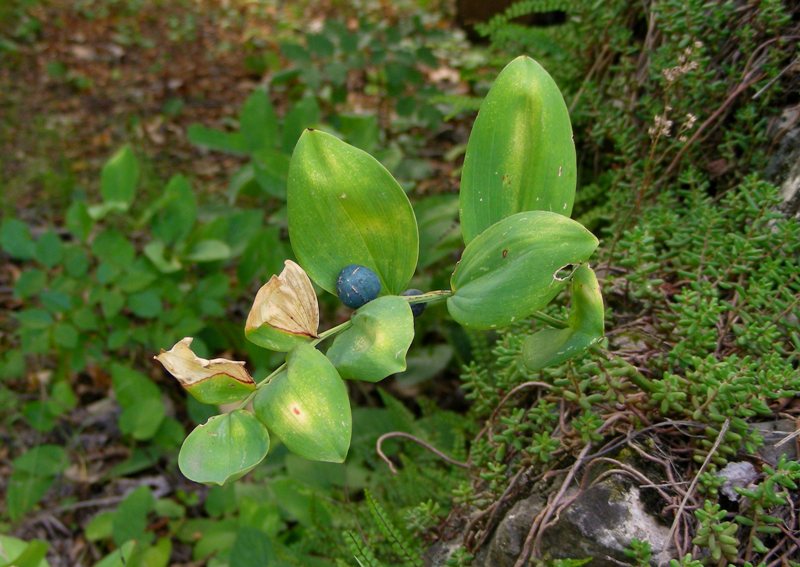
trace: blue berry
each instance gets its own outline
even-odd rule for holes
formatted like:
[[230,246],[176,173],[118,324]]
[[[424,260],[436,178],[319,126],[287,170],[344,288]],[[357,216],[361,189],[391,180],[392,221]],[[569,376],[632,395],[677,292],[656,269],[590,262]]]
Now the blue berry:
[[341,301],[349,307],[356,309],[371,301],[377,297],[381,290],[381,285],[378,276],[370,269],[362,265],[352,264],[343,268],[339,274],[337,281],[337,293]]
[[[416,304],[412,304],[410,305],[412,313],[415,318],[420,316],[424,311],[426,307],[426,303],[418,303]],[[413,289],[408,289],[401,293],[402,296],[413,296],[422,295],[424,292],[418,289],[411,288]]]

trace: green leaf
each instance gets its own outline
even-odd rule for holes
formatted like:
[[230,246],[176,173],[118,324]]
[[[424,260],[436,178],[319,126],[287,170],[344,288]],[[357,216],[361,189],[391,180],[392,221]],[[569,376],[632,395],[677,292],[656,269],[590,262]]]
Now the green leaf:
[[203,404],[208,404],[217,405],[237,402],[242,400],[255,389],[255,384],[247,383],[243,382],[225,374],[219,374],[191,385],[184,385],[185,389],[196,399]]
[[25,403],[22,412],[31,427],[42,432],[48,432],[55,427],[56,418],[51,411],[49,405],[43,401],[38,400]]
[[575,271],[572,277],[572,301],[567,329],[545,329],[538,331],[528,338],[523,345],[522,361],[531,370],[539,370],[549,366],[560,364],[582,352],[603,338],[604,327],[604,308],[602,296],[596,276],[588,265],[581,265]]
[[191,143],[211,150],[238,155],[243,155],[248,153],[248,149],[244,137],[241,133],[229,133],[210,128],[197,124],[193,124],[188,127],[187,136]]
[[139,164],[128,144],[114,154],[103,167],[101,174],[101,192],[104,202],[108,204],[113,204],[126,211],[134,199],[136,186],[139,178]]
[[19,299],[26,299],[34,296],[40,293],[46,285],[47,281],[46,275],[43,271],[36,269],[28,269],[21,273],[14,286],[14,296]]
[[137,542],[135,550],[130,557],[125,563],[124,567],[167,567],[171,556],[172,546],[170,539],[162,536],[155,545],[147,545]]
[[135,249],[128,239],[121,233],[115,229],[109,228],[98,234],[92,243],[92,251],[99,260],[112,266],[118,268],[125,268],[133,262],[135,255]]
[[97,221],[103,219],[111,212],[123,213],[127,211],[128,207],[125,203],[119,202],[109,202],[89,206],[87,210],[89,217],[92,221]]
[[385,296],[374,300],[361,307],[352,318],[352,326],[337,336],[327,353],[328,357],[343,378],[376,382],[406,369],[406,354],[414,338],[414,324],[412,312],[409,303],[399,296]]
[[125,301],[125,296],[117,291],[108,289],[100,291],[100,301],[101,307],[104,317],[110,319],[117,315],[124,305]]
[[251,238],[238,261],[237,276],[240,284],[246,285],[252,282],[255,278],[264,274],[272,274],[281,272],[284,259],[290,255],[286,245],[280,238],[280,229],[276,226],[267,226],[260,230]]
[[468,244],[483,231],[498,221],[513,214],[530,210],[545,210],[569,216],[573,205],[576,181],[576,157],[568,111],[558,87],[548,73],[530,57],[522,56],[513,60],[499,75],[482,104],[468,141],[462,175],[460,191],[461,224],[464,241]]
[[212,239],[207,239],[197,243],[185,257],[184,259],[191,262],[202,263],[212,262],[226,260],[231,257],[231,249],[226,243],[220,240]]
[[404,192],[388,171],[368,154],[319,130],[308,130],[302,136],[292,157],[288,183],[288,212],[290,240],[295,254],[311,278],[322,288],[335,294],[337,276],[342,269],[349,264],[360,264],[372,269],[381,281],[383,294],[398,294],[405,289],[416,268],[419,246],[419,240],[414,213]]
[[112,382],[116,398],[122,408],[122,412],[119,419],[119,427],[124,434],[131,435],[134,439],[143,440],[153,438],[165,416],[165,410],[159,388],[146,376],[136,371],[119,364],[113,364],[111,368]]
[[380,130],[377,118],[374,114],[342,114],[338,116],[337,129],[352,145],[367,152],[371,152],[375,150],[378,144],[380,134]]
[[34,330],[42,330],[46,329],[53,324],[53,318],[47,311],[40,309],[26,309],[13,314],[14,316],[24,328]]
[[137,542],[129,541],[101,559],[94,567],[129,567],[128,562],[137,546]]
[[0,230],[0,246],[13,258],[23,260],[33,258],[35,254],[35,245],[28,227],[25,223],[17,219],[10,218],[4,221]]
[[458,222],[459,207],[458,198],[454,195],[432,195],[414,204],[414,209],[419,227],[420,243],[419,270],[421,270],[452,254],[461,248],[461,240]]
[[431,379],[445,370],[453,357],[453,347],[448,344],[435,344],[415,348],[407,358],[407,369],[402,373],[395,376],[396,383],[405,388],[409,388]]
[[66,246],[64,252],[64,267],[67,275],[73,278],[82,278],[88,270],[90,264],[90,260],[86,251],[82,248],[78,246],[73,245],[71,246]]
[[68,349],[74,349],[78,344],[78,338],[79,334],[76,328],[71,324],[64,322],[58,322],[53,328],[53,339],[55,344],[60,347]]
[[148,513],[153,509],[154,501],[151,491],[147,486],[140,486],[127,495],[118,508],[112,522],[112,533],[114,542],[119,545],[131,540],[143,541],[148,523],[147,519]]
[[67,210],[65,217],[65,223],[70,232],[77,238],[82,241],[86,241],[91,231],[93,224],[93,220],[89,214],[87,204],[82,201],[74,201]]
[[586,261],[598,245],[596,237],[580,224],[559,214],[542,211],[530,211],[512,215],[493,225],[468,244],[451,279],[451,287],[454,293],[447,301],[448,310],[455,320],[466,327],[481,329],[503,327],[546,306],[564,286],[565,281],[559,278],[559,269]]
[[40,540],[33,540],[28,542],[15,538],[3,535],[0,535],[0,567],[49,567],[49,564],[45,558],[49,547],[47,542]]
[[293,452],[307,459],[332,462],[344,462],[349,448],[352,429],[352,419],[346,386],[329,360],[311,345],[298,345],[287,356],[287,369],[275,376],[269,384],[262,386],[254,401],[254,409],[258,418]]
[[23,517],[28,511],[32,510],[45,494],[53,482],[54,478],[49,476],[37,476],[24,471],[15,471],[9,478],[6,494],[6,506],[10,519],[15,522]]
[[301,135],[305,129],[315,127],[319,124],[321,117],[320,109],[314,96],[306,96],[298,102],[295,105],[285,116],[284,123],[282,141],[282,148],[284,152],[288,154],[292,152]]
[[69,466],[69,462],[66,451],[61,447],[56,445],[47,444],[34,447],[22,455],[13,460],[13,467],[15,472],[23,472],[39,476],[55,476],[63,472]]
[[263,567],[272,564],[277,560],[272,545],[271,540],[267,534],[259,530],[249,527],[242,527],[237,532],[236,540],[231,550],[229,564],[238,567]]
[[60,237],[52,230],[47,230],[39,239],[36,244],[35,255],[37,261],[48,268],[52,268],[58,265],[63,260],[63,247]]
[[128,298],[127,302],[128,306],[132,313],[141,318],[153,318],[162,313],[162,304],[161,299],[158,293],[153,289],[131,294]]
[[177,272],[183,267],[178,259],[174,257],[167,258],[166,254],[167,252],[164,243],[158,240],[155,240],[145,245],[143,252],[145,256],[155,267],[160,272],[166,274]]
[[252,154],[252,161],[254,177],[260,188],[267,194],[282,200],[286,200],[286,186],[290,160],[290,156],[281,151],[270,148],[263,148],[256,151]]
[[311,342],[311,337],[304,335],[290,333],[265,324],[257,328],[245,330],[245,337],[251,342],[263,348],[278,352],[287,352],[300,344]]
[[189,235],[196,220],[197,214],[197,201],[188,179],[181,175],[175,175],[169,181],[160,200],[160,208],[152,224],[152,231],[154,236],[165,243],[170,244],[181,241]]
[[278,129],[277,117],[267,94],[263,89],[259,88],[250,95],[241,108],[239,118],[241,134],[250,152],[264,148],[272,148],[277,145]]
[[269,448],[269,437],[266,427],[250,413],[244,410],[236,410],[230,413],[212,417],[206,423],[195,428],[184,441],[179,454],[179,468],[186,477],[196,482],[224,485],[227,481],[239,479],[260,463],[265,457]]
[[84,531],[84,535],[88,541],[95,542],[112,537],[112,529],[114,517],[116,516],[116,511],[105,511],[97,514],[86,524]]
[[158,430],[165,416],[164,406],[162,401],[153,397],[147,397],[136,401],[135,403],[123,409],[118,420],[118,424],[121,432],[132,437],[137,440],[147,440],[152,438]]

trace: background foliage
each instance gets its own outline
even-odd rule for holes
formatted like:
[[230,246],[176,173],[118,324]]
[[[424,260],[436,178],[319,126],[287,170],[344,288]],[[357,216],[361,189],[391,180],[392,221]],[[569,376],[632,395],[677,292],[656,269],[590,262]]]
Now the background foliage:
[[[599,453],[628,438],[636,462],[657,455],[648,472],[656,482],[698,480],[679,520],[691,535],[682,539],[675,564],[769,564],[791,556],[799,468],[787,459],[766,465],[756,454],[764,440],[753,423],[797,417],[800,272],[798,223],[779,214],[779,192],[760,175],[785,126],[779,111],[796,104],[798,14],[784,2],[575,2],[524,0],[476,29],[486,43],[471,46],[450,22],[451,7],[434,2],[204,3],[131,0],[14,0],[0,7],[0,149],[2,180],[0,360],[1,477],[0,564],[50,565],[418,565],[431,542],[459,537],[464,544],[450,562],[468,565],[493,530],[494,513],[525,491],[514,479],[572,467],[585,446]],[[176,467],[177,449],[186,432],[217,410],[192,401],[149,360],[161,347],[193,335],[199,356],[222,352],[248,360],[257,380],[276,362],[245,341],[240,330],[254,291],[292,255],[287,243],[285,189],[289,156],[302,129],[319,125],[378,157],[406,188],[420,223],[421,257],[413,287],[441,289],[460,250],[456,185],[469,128],[490,80],[504,63],[520,53],[532,56],[553,75],[570,109],[578,155],[577,219],[601,235],[601,283],[607,303],[606,341],[578,361],[531,373],[518,363],[523,341],[541,325],[526,320],[501,333],[465,333],[433,306],[416,323],[421,342],[409,354],[409,370],[379,385],[351,384],[354,422],[351,454],[344,465],[310,463],[275,447],[268,463],[234,484],[206,489],[182,479]],[[718,470],[729,460],[757,462],[760,476],[746,494],[751,506],[742,509],[720,497]],[[401,473],[394,476],[374,451],[379,435],[396,430],[415,435],[466,467],[454,466],[406,439],[388,439],[382,447]],[[670,524],[685,493],[676,484],[658,496]],[[341,307],[329,300],[321,305],[326,326],[342,321]],[[646,563],[647,546],[632,545],[632,564]],[[465,516],[482,518],[463,531]]]

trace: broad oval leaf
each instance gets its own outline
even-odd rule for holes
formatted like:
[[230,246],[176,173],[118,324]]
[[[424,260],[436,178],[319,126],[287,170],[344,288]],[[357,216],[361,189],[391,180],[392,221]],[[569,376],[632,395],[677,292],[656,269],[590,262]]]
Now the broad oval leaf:
[[238,155],[248,154],[248,149],[247,143],[241,132],[235,132],[231,133],[209,128],[199,124],[191,124],[187,130],[187,137],[190,142],[195,145],[204,147],[208,149]]
[[580,265],[572,275],[570,312],[567,329],[545,329],[538,331],[526,339],[523,345],[522,359],[527,368],[534,371],[563,362],[579,354],[602,339],[604,330],[604,307],[602,295],[595,273],[588,265]]
[[138,161],[129,146],[125,145],[112,156],[104,165],[101,172],[101,194],[105,203],[114,205],[119,210],[126,211],[134,199],[136,187],[139,177],[139,166]]
[[311,460],[334,462],[344,462],[349,448],[352,429],[352,418],[346,386],[329,360],[311,345],[304,344],[296,347],[288,354],[287,369],[274,377],[270,383],[261,387],[254,401],[254,409],[257,416],[292,452]]
[[465,243],[469,244],[480,233],[498,221],[513,214],[530,210],[546,210],[569,216],[573,205],[576,182],[576,156],[568,110],[556,84],[547,72],[531,58],[522,56],[515,59],[502,70],[483,102],[468,141],[460,186],[460,213],[462,233]]
[[264,148],[272,148],[276,146],[277,142],[278,123],[276,114],[266,91],[259,87],[248,97],[240,110],[239,117],[241,135],[249,151],[252,152]]
[[579,223],[556,213],[541,211],[529,211],[510,216],[493,225],[468,244],[451,279],[452,296],[447,301],[448,310],[456,321],[467,327],[483,329],[506,326],[548,304],[567,283],[557,275],[561,267],[586,261],[598,245],[598,239]]
[[255,382],[244,367],[244,362],[227,360],[221,358],[209,360],[197,357],[191,349],[192,337],[186,337],[173,346],[170,351],[163,351],[155,357],[180,383],[188,392],[200,402],[215,405],[237,402],[243,399],[255,389]]
[[215,262],[229,259],[233,253],[227,243],[216,239],[206,239],[196,243],[184,258],[187,261],[199,263]]
[[356,264],[368,267],[379,276],[384,294],[398,294],[406,287],[416,268],[419,245],[417,226],[412,208],[403,190],[386,169],[370,155],[326,133],[316,130],[306,130],[298,142],[291,160],[288,181],[288,213],[290,241],[296,256],[314,282],[335,295],[338,273],[347,265]]
[[414,323],[411,307],[405,299],[397,296],[384,296],[364,305],[352,316],[352,326],[337,337],[326,354],[343,378],[376,382],[390,375],[406,370],[406,354],[414,338]]
[[250,413],[244,410],[236,410],[232,412],[212,417],[204,424],[195,428],[184,441],[179,454],[178,462],[180,470],[187,478],[196,482],[223,485],[228,481],[240,478],[259,464],[266,456],[270,445],[268,432],[264,425]]
[[258,291],[245,325],[245,335],[251,342],[268,349],[279,351],[288,351],[298,344],[316,338],[319,321],[319,311],[317,298],[310,280],[304,270],[292,260],[286,260],[284,269],[279,276],[274,276]]

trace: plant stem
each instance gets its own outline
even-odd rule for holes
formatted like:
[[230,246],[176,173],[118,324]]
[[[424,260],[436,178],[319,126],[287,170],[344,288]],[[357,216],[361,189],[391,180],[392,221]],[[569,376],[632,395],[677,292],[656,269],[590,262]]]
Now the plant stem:
[[353,320],[349,320],[328,330],[321,333],[311,344],[315,346],[326,339],[339,333],[345,330],[351,326]]
[[561,320],[545,314],[541,312],[537,311],[530,316],[533,318],[550,325],[556,328],[563,329],[568,327],[567,323]]
[[[262,387],[268,385],[275,377],[279,373],[286,368],[287,363],[285,362],[279,366],[266,378],[257,385],[255,390],[248,395],[239,405],[236,409],[242,409],[251,401]],[[315,346],[326,339],[339,333],[345,330],[351,326],[352,322],[349,320],[343,323],[325,331],[318,336],[315,340],[311,342],[311,346]]]
[[453,292],[449,290],[435,290],[418,295],[408,296],[401,296],[411,304],[429,303],[446,299],[453,295]]
[[257,384],[256,389],[251,392],[239,405],[236,409],[241,409],[245,407],[255,396],[258,392],[262,386],[269,384],[276,375],[283,370],[288,365],[284,362],[269,374],[264,380]]

